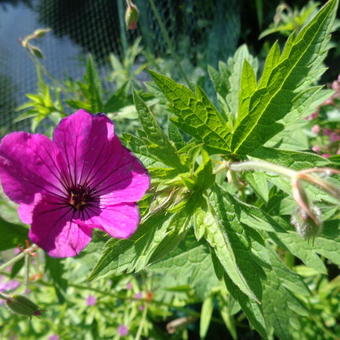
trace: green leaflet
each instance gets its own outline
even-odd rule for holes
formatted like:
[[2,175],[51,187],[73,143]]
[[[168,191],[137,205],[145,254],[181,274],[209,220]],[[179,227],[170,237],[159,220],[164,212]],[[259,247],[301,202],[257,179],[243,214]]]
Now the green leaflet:
[[235,204],[241,205],[240,221],[252,228],[259,230],[268,231],[268,235],[278,246],[291,252],[295,256],[299,258],[302,262],[318,271],[320,273],[325,274],[326,270],[325,266],[317,254],[317,252],[313,245],[299,236],[296,232],[286,231],[287,226],[287,222],[282,219],[273,218],[258,208],[253,206],[247,205],[235,199]]
[[261,78],[259,84],[259,88],[265,88],[267,85],[270,76],[272,71],[279,61],[280,55],[280,48],[278,42],[276,41],[271,48],[266,58]]
[[249,250],[250,246],[247,241],[241,234],[235,231],[231,225],[235,217],[232,210],[227,209],[219,188],[216,185],[213,192],[209,198],[210,211],[206,211],[207,217],[204,221],[212,224],[205,225],[205,237],[216,257],[219,261],[226,274],[241,291],[256,301],[261,300],[262,291],[261,282],[263,272],[261,268],[253,257]]
[[91,104],[91,112],[101,112],[103,107],[102,96],[102,88],[101,83],[95,63],[92,56],[90,55],[87,60],[86,68],[86,72],[84,76],[84,82],[88,83],[88,87],[82,89],[88,96],[89,100]]
[[240,305],[242,308],[242,310],[246,315],[250,323],[264,339],[268,339],[267,334],[268,334],[267,327],[264,317],[263,313],[259,304],[250,298],[239,289],[227,275],[225,275],[224,280],[226,287],[229,292]]
[[249,108],[251,96],[254,92],[257,86],[256,74],[253,68],[245,58],[243,65],[241,77],[240,82],[240,86],[239,101],[237,119],[241,120],[247,115]]
[[228,145],[227,141],[229,137],[230,132],[225,121],[221,115],[211,103],[201,89],[197,88],[195,93],[184,86],[175,82],[169,78],[152,71],[149,71],[156,84],[168,100],[170,109],[175,115],[171,119],[174,123],[184,131],[199,140],[203,142],[206,147],[212,152],[216,153],[221,152],[225,153],[228,152]]
[[134,100],[140,121],[142,125],[145,134],[144,143],[142,141],[141,146],[146,144],[147,148],[147,152],[165,164],[175,169],[181,170],[185,170],[176,152],[176,150],[158,124],[152,113],[142,99],[138,95],[135,91],[134,96]]
[[[231,111],[234,117],[236,117],[239,110],[239,106],[242,101],[240,97],[241,92],[243,97],[249,95],[244,93],[247,91],[242,90],[242,78],[246,77],[250,73],[256,73],[257,69],[257,60],[250,54],[246,45],[243,45],[238,48],[233,57],[228,59],[228,65],[230,76],[228,79],[229,92],[227,96],[227,101]],[[243,85],[248,85],[248,83],[243,79]],[[247,65],[247,70],[244,70],[244,66],[245,62]],[[247,75],[242,75],[244,71]],[[249,76],[253,78],[253,75]]]
[[300,302],[292,293],[308,296],[310,293],[302,278],[297,274],[291,271],[282,263],[275,251],[271,249],[269,244],[262,244],[259,242],[253,242],[253,250],[261,260],[268,264],[263,266],[266,275],[266,279],[263,283],[263,294],[261,307],[267,324],[274,329],[276,335],[283,339],[290,339],[292,333],[291,328],[293,323],[299,325],[300,315],[307,316],[307,311]]
[[209,327],[214,307],[214,303],[213,298],[212,296],[208,296],[203,302],[201,310],[200,327],[200,338],[203,339],[205,338]]
[[0,251],[6,250],[9,249],[14,248],[20,245],[24,245],[26,239],[27,241],[28,238],[28,229],[21,225],[8,222],[0,217]]
[[58,258],[54,258],[47,256],[45,256],[45,267],[46,271],[52,282],[57,296],[60,304],[65,302],[65,296],[67,288],[67,280],[66,280],[62,277],[64,273],[65,272],[64,267],[62,260]]
[[208,247],[204,244],[195,240],[192,234],[188,234],[178,245],[177,247],[168,252],[164,258],[158,261],[156,261],[148,267],[149,271],[164,275],[164,287],[169,288],[179,286],[185,286],[192,287],[197,295],[202,299],[206,298],[210,293],[211,289],[220,285],[219,281],[215,274],[210,253]]
[[150,264],[160,260],[176,247],[186,234],[193,213],[199,203],[200,198],[193,195],[183,202],[182,206],[176,212],[170,213],[163,209],[155,213],[148,218],[139,226],[137,231],[133,236],[128,239],[110,239],[106,244],[102,255],[90,274],[89,280],[106,277],[113,274],[117,275],[125,272],[130,273],[136,271],[136,272],[146,268]]
[[325,158],[311,152],[302,152],[286,150],[270,148],[261,147],[252,152],[250,156],[268,161],[273,163],[291,168],[297,170],[301,170],[307,168],[311,168],[316,166],[323,167],[335,167],[335,165],[329,160]]
[[[325,56],[329,39],[329,34],[332,28],[338,2],[337,0],[330,0],[319,12],[296,36],[292,34],[289,38],[278,62],[269,75],[269,71],[265,72],[265,76],[268,80],[265,88],[258,88],[251,96],[248,113],[237,120],[230,146],[232,152],[241,155],[249,153],[256,149],[283,129],[284,125],[276,123],[283,118],[290,112],[294,110],[293,100],[297,95],[299,91],[305,90],[318,73],[316,72]],[[272,61],[266,64],[272,64]]]
[[[143,256],[142,255],[152,242],[159,242],[164,238],[167,233],[168,221],[170,215],[160,211],[159,213],[152,216],[140,225],[136,233],[130,239],[110,239],[105,245],[103,253],[99,260],[93,269],[89,277],[89,280],[97,279],[114,274],[118,275],[124,272],[132,272],[143,261],[146,265],[148,259]],[[149,256],[150,259],[151,254]]]

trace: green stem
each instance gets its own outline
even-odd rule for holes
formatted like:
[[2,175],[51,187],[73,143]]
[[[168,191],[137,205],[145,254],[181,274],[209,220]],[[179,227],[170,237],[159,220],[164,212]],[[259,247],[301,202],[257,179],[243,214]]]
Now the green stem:
[[9,298],[10,297],[6,294],[0,293],[0,298],[5,300]]
[[298,172],[289,168],[277,165],[277,164],[270,163],[265,161],[255,160],[251,160],[253,161],[248,161],[240,163],[233,163],[229,165],[229,168],[234,171],[235,171],[258,170],[263,171],[273,172],[284,176],[290,178],[294,178],[297,176]]
[[193,87],[186,75],[184,70],[180,62],[180,60],[178,56],[175,51],[175,49],[169,36],[165,26],[162,21],[161,17],[157,8],[153,0],[148,0],[152,10],[155,16],[160,28],[163,38],[168,46],[168,48],[178,67],[178,69],[186,83],[188,87],[193,91]]
[[25,275],[24,282],[25,292],[29,291],[28,290],[29,280],[30,264],[30,255],[26,253],[25,256],[25,260],[24,264],[25,270]]
[[142,332],[146,318],[148,305],[146,303],[145,306],[140,323],[135,337],[135,340],[139,340],[142,334]]
[[27,253],[37,250],[37,246],[35,245],[34,245],[29,248],[26,249],[16,256],[0,266],[0,272],[6,268],[7,267],[17,262],[23,258]]

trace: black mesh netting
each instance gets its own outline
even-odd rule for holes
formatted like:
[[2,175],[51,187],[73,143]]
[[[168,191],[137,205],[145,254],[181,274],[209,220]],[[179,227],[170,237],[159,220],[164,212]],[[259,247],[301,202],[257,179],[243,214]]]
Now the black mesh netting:
[[[135,0],[140,10],[140,18],[137,31],[126,31],[124,22],[125,0],[0,0],[0,128],[2,133],[15,129],[13,121],[17,114],[14,110],[25,101],[25,93],[34,92],[36,88],[36,74],[34,65],[27,52],[21,45],[21,40],[37,28],[48,27],[53,30],[36,43],[43,52],[45,57],[43,63],[52,75],[60,80],[68,76],[75,78],[80,77],[84,70],[84,61],[86,54],[91,53],[104,70],[110,53],[120,57],[126,47],[131,45],[138,36],[142,37],[142,48],[156,56],[168,56],[169,50],[149,0]],[[198,55],[208,63],[214,65],[221,59],[225,60],[235,49],[240,33],[239,7],[237,0],[159,0],[154,2],[158,13],[167,30],[169,36],[178,53],[187,58],[194,64]]]

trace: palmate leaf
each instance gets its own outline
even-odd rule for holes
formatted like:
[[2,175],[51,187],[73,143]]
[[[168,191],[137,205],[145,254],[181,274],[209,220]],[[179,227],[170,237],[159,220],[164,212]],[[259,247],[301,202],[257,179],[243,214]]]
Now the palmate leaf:
[[133,236],[128,239],[110,239],[106,244],[102,255],[93,269],[89,278],[91,280],[118,274],[136,272],[146,268],[149,265],[160,260],[176,247],[185,236],[194,211],[199,202],[196,195],[192,195],[174,212],[169,212],[165,209],[160,210],[151,215],[139,226],[137,231]]
[[184,171],[187,169],[182,165],[176,150],[174,146],[170,143],[169,139],[161,129],[155,118],[150,110],[144,102],[136,92],[134,94],[134,100],[138,114],[145,136],[144,141],[147,148],[147,152],[168,166],[178,170],[179,171]]
[[149,260],[144,257],[142,255],[151,243],[156,242],[157,244],[167,235],[168,222],[170,215],[164,213],[164,211],[153,215],[143,223],[139,227],[136,233],[130,239],[110,239],[105,245],[104,250],[102,255],[93,269],[88,280],[96,279],[112,275],[117,275],[126,272],[133,272],[135,268],[139,266],[142,261],[146,265]]
[[212,104],[200,88],[197,88],[195,93],[187,88],[183,85],[177,83],[169,78],[159,74],[153,71],[149,71],[155,83],[163,93],[168,100],[170,109],[175,114],[171,119],[176,125],[184,131],[203,143],[211,152],[222,152],[226,153],[228,150],[228,145],[227,141],[230,131],[227,126],[227,122]]
[[[320,66],[326,54],[329,40],[329,34],[332,28],[338,2],[337,0],[330,0],[308,24],[296,35],[291,34],[278,60],[277,55],[277,47],[273,47],[272,51],[269,55],[270,60],[266,62],[263,74],[265,80],[259,82],[260,86],[255,90],[251,96],[247,113],[242,112],[235,126],[230,146],[231,152],[241,155],[247,154],[255,150],[282,130],[285,125],[277,123],[290,112],[296,110],[294,103],[301,94],[308,86],[320,76]],[[320,88],[314,88],[315,93]]]
[[211,255],[207,246],[201,242],[197,242],[192,236],[192,234],[188,234],[181,242],[180,244],[159,261],[155,261],[152,265],[148,267],[148,271],[156,273],[162,274],[163,287],[168,288],[179,286],[187,286],[193,288],[196,294],[202,299],[208,296],[212,288],[220,285],[219,281],[216,276],[212,264]]
[[[234,198],[229,197],[230,200],[241,207],[240,221],[250,227],[256,230],[268,232],[268,237],[281,248],[288,251],[301,260],[305,265],[310,267],[322,274],[326,274],[327,272],[325,265],[318,255],[319,254],[329,259],[334,263],[339,265],[340,257],[340,246],[338,240],[334,240],[334,232],[329,236],[321,234],[320,236],[315,239],[313,243],[305,240],[299,235],[293,231],[291,225],[285,220],[278,216],[273,217],[266,214],[265,212],[258,208],[241,202]],[[334,229],[334,226],[328,229]]]
[[[200,227],[204,229],[205,238],[219,262],[225,273],[236,286],[245,294],[256,301],[260,301],[262,292],[261,281],[263,271],[249,251],[247,241],[243,238],[242,234],[235,231],[232,226],[235,216],[232,210],[226,209],[220,189],[216,185],[213,192],[210,196],[206,206],[210,206],[210,211],[206,211],[206,218],[201,221],[206,224]],[[201,233],[196,231],[196,234]]]

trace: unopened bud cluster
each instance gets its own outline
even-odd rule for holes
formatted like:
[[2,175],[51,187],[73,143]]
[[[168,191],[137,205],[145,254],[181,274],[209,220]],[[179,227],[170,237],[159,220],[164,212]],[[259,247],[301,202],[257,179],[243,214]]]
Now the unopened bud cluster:
[[41,50],[36,46],[31,44],[31,40],[43,37],[44,35],[50,31],[50,29],[48,28],[42,28],[36,30],[31,34],[27,35],[22,41],[22,46],[27,49],[30,53],[36,57],[41,58],[39,59],[43,58],[43,55]]

